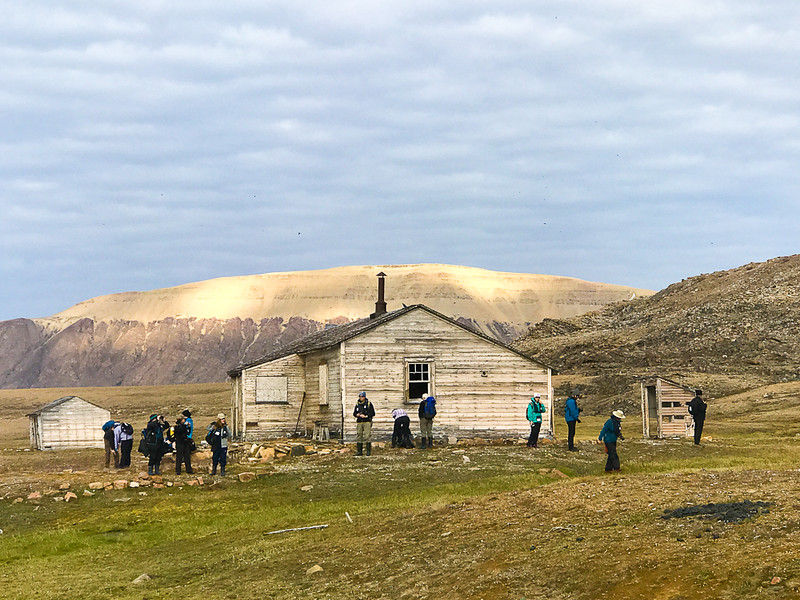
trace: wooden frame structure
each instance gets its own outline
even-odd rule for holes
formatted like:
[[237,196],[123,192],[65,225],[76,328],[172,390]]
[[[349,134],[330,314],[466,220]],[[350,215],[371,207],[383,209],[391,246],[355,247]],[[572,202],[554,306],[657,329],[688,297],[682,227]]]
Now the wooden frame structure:
[[694,433],[694,422],[688,410],[687,404],[694,396],[694,389],[660,376],[640,378],[641,388],[641,406],[643,426],[643,434],[645,438],[655,437],[659,438],[672,437],[692,437]]

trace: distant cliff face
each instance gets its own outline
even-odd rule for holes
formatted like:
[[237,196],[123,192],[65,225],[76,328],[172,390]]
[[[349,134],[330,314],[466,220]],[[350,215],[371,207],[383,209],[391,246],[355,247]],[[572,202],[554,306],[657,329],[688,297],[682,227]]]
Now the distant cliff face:
[[375,310],[377,272],[386,272],[386,299],[390,311],[404,304],[424,304],[504,342],[511,342],[543,318],[566,318],[594,310],[612,302],[650,294],[647,290],[582,281],[568,278],[495,272],[447,265],[357,266],[311,272],[281,273],[219,279],[149,292],[130,292],[91,299],[46,319],[0,321],[0,388],[179,384],[224,381],[226,371],[242,362],[252,361],[285,343],[329,325],[340,324],[367,316]]

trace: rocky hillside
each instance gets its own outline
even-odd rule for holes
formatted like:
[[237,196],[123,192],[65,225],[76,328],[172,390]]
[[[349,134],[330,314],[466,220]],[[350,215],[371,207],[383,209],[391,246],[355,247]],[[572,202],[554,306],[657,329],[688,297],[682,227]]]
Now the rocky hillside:
[[800,379],[800,254],[747,265],[735,269],[692,277],[674,284],[650,297],[612,304],[599,311],[568,319],[546,319],[533,327],[528,334],[515,343],[516,347],[571,374],[600,376],[607,382],[615,378],[629,382],[631,375],[657,373],[678,378],[690,374],[693,381],[725,376],[736,387],[746,387],[748,378],[759,384]]
[[122,293],[90,299],[46,319],[0,321],[0,388],[174,384],[223,381],[227,370],[243,361],[253,361],[280,345],[330,324],[339,324],[365,317],[375,310],[377,272],[386,272],[386,299],[389,310],[420,302],[506,342],[513,340],[542,318],[569,318],[622,299],[651,294],[648,290],[583,281],[572,278],[498,272],[448,265],[352,266],[326,270],[224,278],[151,291]]

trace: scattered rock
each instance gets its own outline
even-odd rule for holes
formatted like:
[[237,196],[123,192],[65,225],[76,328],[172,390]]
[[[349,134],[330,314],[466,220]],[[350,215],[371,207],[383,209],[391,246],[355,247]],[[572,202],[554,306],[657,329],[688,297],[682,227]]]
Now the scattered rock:
[[115,480],[113,483],[113,488],[118,490],[120,489],[124,489],[128,487],[128,481],[126,480]]
[[471,462],[471,460],[468,456],[464,455],[462,457],[463,462],[466,464]]
[[238,478],[240,482],[247,482],[252,481],[256,479],[256,474],[253,472],[248,472],[246,471],[239,474]]
[[12,503],[13,504],[15,504],[23,502],[25,500],[21,497],[16,497]]
[[780,584],[782,580],[780,577],[776,576],[770,580],[770,585],[776,585]]
[[90,490],[96,490],[103,489],[104,487],[104,483],[102,482],[91,482],[88,486]]
[[197,479],[191,479],[186,482],[188,486],[194,487],[198,487],[199,485],[199,483]]
[[122,498],[118,498],[114,499],[114,502],[127,502],[131,500],[132,499],[128,497],[124,497]]
[[146,582],[151,580],[151,578],[148,574],[144,573],[138,577],[134,579],[131,583],[135,585],[138,585]]
[[301,491],[307,492],[312,490],[313,489],[313,485],[305,485],[300,488]]
[[136,481],[130,481],[128,485],[131,488],[136,488],[140,487],[140,483]]
[[163,477],[160,475],[152,475],[150,478],[150,482],[151,480],[154,484],[156,483],[160,484],[163,483]]
[[162,489],[165,487],[163,483],[153,483],[152,487],[158,489]]
[[306,449],[304,445],[299,444],[295,445],[292,445],[289,454],[291,456],[301,456],[306,454]]
[[70,489],[70,483],[63,483],[59,485],[59,490],[65,491]]
[[323,572],[324,569],[319,565],[317,564],[306,570],[306,575],[311,575],[322,572]]
[[72,492],[67,492],[64,497],[64,501],[68,502],[71,500],[76,499],[78,498],[76,494]]
[[95,494],[95,492],[93,492],[87,489],[86,488],[83,492],[83,496],[94,496]]
[[41,493],[37,492],[31,492],[27,497],[28,500],[40,500],[42,497]]
[[443,532],[440,537],[448,537],[453,534],[452,533],[452,532]]

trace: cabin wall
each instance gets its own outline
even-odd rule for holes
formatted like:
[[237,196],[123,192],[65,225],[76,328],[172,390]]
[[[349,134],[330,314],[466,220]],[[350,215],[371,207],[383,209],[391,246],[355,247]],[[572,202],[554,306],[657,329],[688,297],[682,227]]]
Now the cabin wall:
[[[334,436],[341,435],[342,423],[341,364],[339,354],[339,345],[335,348],[305,355],[306,400],[303,417],[303,424],[309,431],[313,431],[314,423],[318,421],[329,428],[329,432]],[[320,367],[326,368],[327,376],[327,395],[321,394],[320,381]],[[327,404],[321,403],[327,398]]]
[[96,406],[79,398],[73,398],[39,414],[30,416],[31,422],[31,446],[41,450],[56,450],[72,448],[104,448],[102,425],[110,419],[110,411]]
[[[287,436],[293,433],[300,417],[300,428],[304,427],[301,412],[304,408],[304,395],[306,391],[305,380],[305,367],[303,358],[297,355],[292,355],[275,361],[244,370],[238,382],[234,382],[234,402],[240,402],[240,413],[237,417],[238,428],[233,433],[248,439],[254,439],[272,436]],[[258,377],[285,377],[287,385],[286,401],[278,403],[256,403],[256,391]],[[235,398],[240,394],[240,399]]]
[[[372,433],[378,437],[390,435],[393,427],[391,412],[394,408],[405,408],[412,419],[412,428],[418,431],[417,404],[406,399],[406,362],[430,362],[433,372],[432,391],[437,400],[437,415],[434,421],[434,435],[451,434],[458,436],[511,434],[527,436],[530,430],[526,417],[527,406],[534,392],[539,392],[548,412],[552,415],[552,398],[548,369],[493,343],[489,342],[423,310],[408,313],[344,343],[343,358],[346,394],[344,412],[345,435],[349,438],[355,434],[355,420],[350,416],[359,391],[365,391],[376,409]],[[552,420],[545,415],[541,435],[552,433]]]

